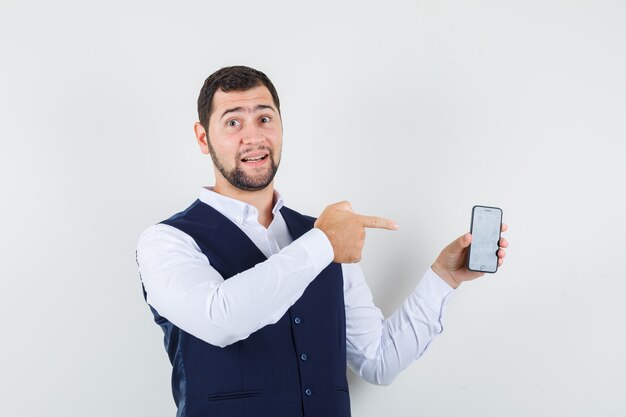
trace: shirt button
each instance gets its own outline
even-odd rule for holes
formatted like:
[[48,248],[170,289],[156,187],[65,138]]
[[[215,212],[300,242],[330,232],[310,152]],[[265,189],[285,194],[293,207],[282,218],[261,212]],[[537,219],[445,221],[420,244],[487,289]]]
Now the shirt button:
[[294,323],[297,325],[299,325],[301,322],[301,318],[299,317],[295,317],[294,319]]
[[305,390],[305,394],[308,396],[311,396],[312,394],[312,390],[308,388]]
[[302,355],[301,353],[301,360],[306,361],[308,359],[307,355],[303,353]]

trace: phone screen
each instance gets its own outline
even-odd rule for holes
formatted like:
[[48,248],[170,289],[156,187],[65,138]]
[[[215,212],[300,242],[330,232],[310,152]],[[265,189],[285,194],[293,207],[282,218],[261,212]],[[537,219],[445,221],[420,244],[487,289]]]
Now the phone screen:
[[472,242],[469,249],[468,262],[468,269],[475,271],[493,273],[497,271],[498,261],[497,252],[499,248],[498,244],[500,237],[502,217],[502,210],[496,207],[474,206],[472,212],[472,220],[471,224]]

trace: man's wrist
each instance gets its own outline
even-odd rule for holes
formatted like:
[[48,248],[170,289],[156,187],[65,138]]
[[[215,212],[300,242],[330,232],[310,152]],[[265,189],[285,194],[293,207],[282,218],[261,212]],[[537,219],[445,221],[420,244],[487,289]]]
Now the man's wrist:
[[458,288],[461,282],[456,281],[452,276],[448,270],[444,268],[436,262],[430,268],[443,280],[454,289]]
[[316,273],[320,272],[332,262],[334,255],[332,246],[326,234],[321,229],[313,228],[298,239],[299,242],[307,252],[313,262],[314,267],[317,272]]

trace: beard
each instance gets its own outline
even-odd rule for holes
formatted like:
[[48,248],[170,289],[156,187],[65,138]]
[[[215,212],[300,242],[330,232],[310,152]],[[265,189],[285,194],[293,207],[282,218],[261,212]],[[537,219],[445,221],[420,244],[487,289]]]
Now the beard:
[[[215,166],[218,170],[230,184],[239,189],[246,191],[256,191],[264,189],[272,182],[277,171],[279,165],[275,160],[271,148],[264,146],[260,146],[254,149],[246,149],[236,155],[236,160],[235,167],[229,170],[222,164],[217,155],[209,140],[207,140],[210,156]],[[252,175],[245,172],[241,165],[241,155],[253,150],[263,150],[268,152],[269,166],[263,168],[263,171]]]

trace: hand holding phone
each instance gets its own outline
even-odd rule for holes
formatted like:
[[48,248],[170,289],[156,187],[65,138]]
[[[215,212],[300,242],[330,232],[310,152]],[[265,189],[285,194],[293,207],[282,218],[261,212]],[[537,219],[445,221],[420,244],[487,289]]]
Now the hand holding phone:
[[467,268],[472,271],[488,273],[495,273],[498,268],[498,253],[502,221],[502,212],[501,208],[476,205],[478,206],[473,206],[470,232],[472,235],[472,241],[468,251],[467,264]]

